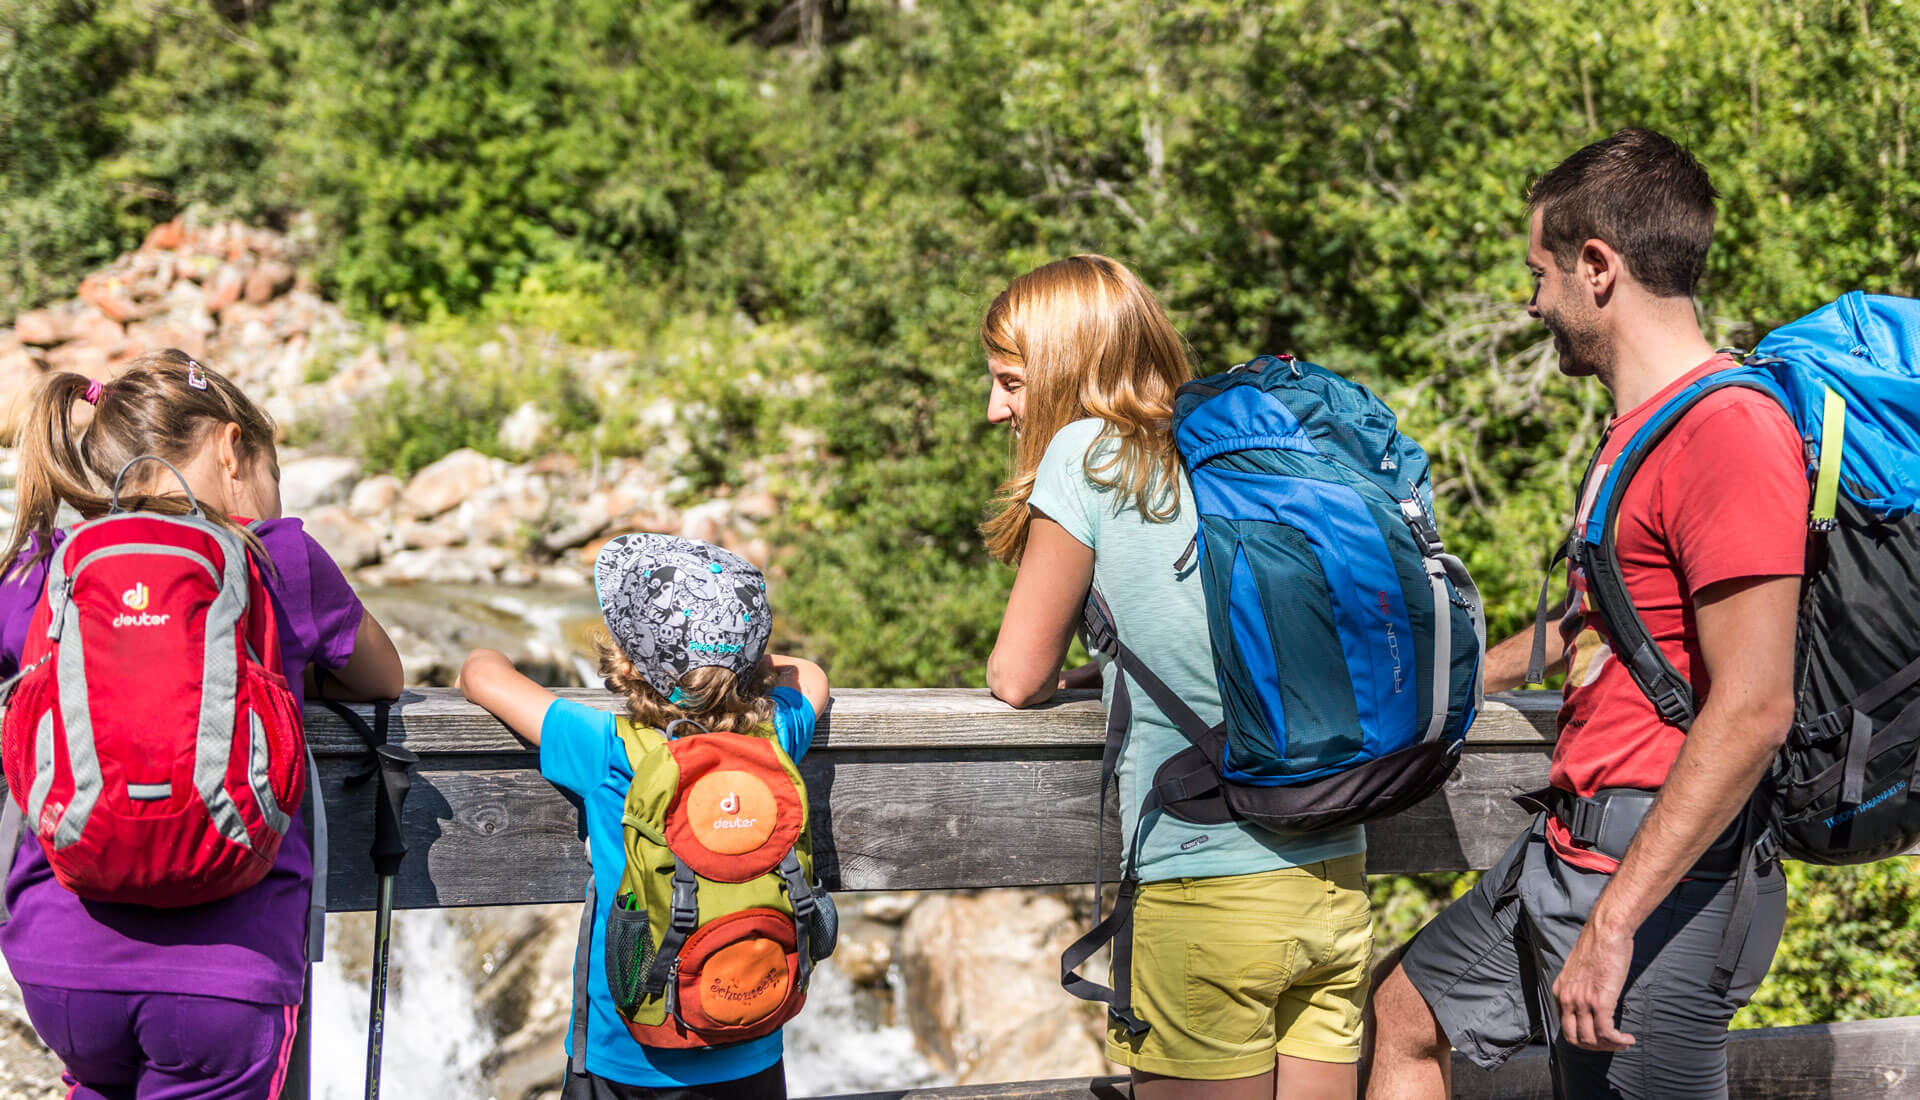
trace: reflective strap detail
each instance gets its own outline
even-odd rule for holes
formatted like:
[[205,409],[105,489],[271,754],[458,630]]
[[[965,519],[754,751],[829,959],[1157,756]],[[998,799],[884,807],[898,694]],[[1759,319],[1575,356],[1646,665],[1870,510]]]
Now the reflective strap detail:
[[1466,601],[1475,632],[1477,652],[1473,690],[1473,704],[1476,712],[1482,707],[1484,700],[1484,675],[1486,644],[1486,630],[1484,606],[1478,589],[1464,564],[1456,555],[1444,554],[1436,555],[1461,598]]
[[[65,630],[72,634],[67,643],[60,646],[56,669],[57,684],[70,768],[75,788],[71,799],[62,813],[51,840],[56,851],[77,842],[96,802],[103,782],[92,728],[83,648],[79,635],[79,607],[69,599],[64,610]],[[38,828],[40,810],[36,806],[33,819]],[[47,757],[51,760],[51,740]]]
[[269,828],[283,836],[288,832],[292,820],[279,806],[271,789],[269,749],[263,723],[258,713],[250,710],[248,715],[250,735],[249,784]]
[[54,740],[54,712],[48,709],[43,715],[36,731],[35,742],[35,774],[30,789],[26,810],[31,821],[38,823],[55,777]]
[[11,917],[6,904],[4,887],[11,870],[23,832],[23,815],[18,802],[5,792],[0,792],[0,798],[4,798],[4,806],[0,808],[0,925],[4,925]]
[[328,882],[328,821],[321,789],[319,768],[310,748],[307,749],[307,759],[309,800],[312,812],[310,818],[312,835],[311,860],[313,875],[310,891],[307,954],[308,962],[321,962],[324,954],[324,937]]
[[129,797],[135,800],[148,801],[161,801],[171,799],[172,786],[170,782],[149,784],[128,784],[127,789]]
[[1841,469],[1846,427],[1846,407],[1844,399],[1831,387],[1823,385],[1824,399],[1819,458],[1811,516],[1815,526],[1831,524],[1836,516],[1838,484]]
[[218,593],[206,612],[203,675],[193,781],[217,830],[224,838],[244,847],[251,847],[242,815],[224,785],[230,762],[239,681],[238,626],[247,611],[248,581],[245,547],[237,536],[215,527],[205,531],[224,548],[225,569]]
[[1433,598],[1434,644],[1432,662],[1432,683],[1431,716],[1422,741],[1430,742],[1439,738],[1444,731],[1450,707],[1451,647],[1451,609],[1445,567],[1435,556],[1423,556],[1423,565],[1429,578]]
[[572,1007],[573,1015],[570,1046],[569,1073],[583,1075],[586,1071],[587,1024],[589,1007],[588,978],[590,971],[591,934],[596,912],[597,890],[591,872],[586,885],[581,922],[575,953]]

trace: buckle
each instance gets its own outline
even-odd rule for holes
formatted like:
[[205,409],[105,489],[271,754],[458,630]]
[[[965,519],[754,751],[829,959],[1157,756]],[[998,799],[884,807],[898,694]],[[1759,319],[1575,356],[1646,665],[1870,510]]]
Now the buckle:
[[1117,633],[1109,612],[1096,593],[1090,593],[1083,607],[1082,626],[1085,644],[1091,650],[1111,655],[1117,644]]
[[1657,712],[1662,719],[1670,724],[1685,728],[1693,716],[1691,707],[1678,689],[1670,688],[1652,700]]
[[1590,847],[1594,845],[1600,836],[1605,814],[1605,804],[1585,797],[1569,800],[1563,822],[1574,840]]
[[1403,519],[1408,525],[1424,555],[1430,557],[1443,552],[1444,546],[1435,525],[1416,492],[1413,497],[1397,502]]

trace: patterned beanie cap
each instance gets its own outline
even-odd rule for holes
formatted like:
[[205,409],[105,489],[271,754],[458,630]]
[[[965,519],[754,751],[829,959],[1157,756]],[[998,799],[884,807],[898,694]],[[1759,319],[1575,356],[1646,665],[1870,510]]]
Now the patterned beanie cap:
[[609,541],[596,556],[595,573],[596,594],[607,626],[614,639],[648,684],[670,701],[680,679],[694,667],[723,667],[745,677],[758,665],[769,641],[771,618],[762,573],[742,557],[704,542],[665,535],[644,533],[619,536]]

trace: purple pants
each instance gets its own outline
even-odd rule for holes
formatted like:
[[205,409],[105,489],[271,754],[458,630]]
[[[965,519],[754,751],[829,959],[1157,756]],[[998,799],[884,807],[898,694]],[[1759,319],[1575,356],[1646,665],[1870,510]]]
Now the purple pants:
[[298,1006],[271,1005],[206,996],[96,992],[21,984],[22,998],[36,1032],[65,1065],[70,1100],[275,1100],[284,1086]]

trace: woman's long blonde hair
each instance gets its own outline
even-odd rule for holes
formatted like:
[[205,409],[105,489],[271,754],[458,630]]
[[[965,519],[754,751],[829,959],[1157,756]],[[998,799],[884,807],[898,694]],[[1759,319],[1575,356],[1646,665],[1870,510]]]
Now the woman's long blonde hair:
[[981,338],[990,359],[1024,368],[1025,406],[1015,447],[1013,474],[999,487],[994,512],[982,527],[989,553],[1004,563],[1018,564],[1024,552],[1031,523],[1030,497],[1039,463],[1054,435],[1073,421],[1095,416],[1106,423],[1099,437],[1116,445],[1090,449],[1085,471],[1093,482],[1125,493],[1143,518],[1164,523],[1179,512],[1178,468],[1170,424],[1175,391],[1193,376],[1186,345],[1151,292],[1124,265],[1100,255],[1077,255],[1041,266],[1013,280],[991,304],[982,323]]

